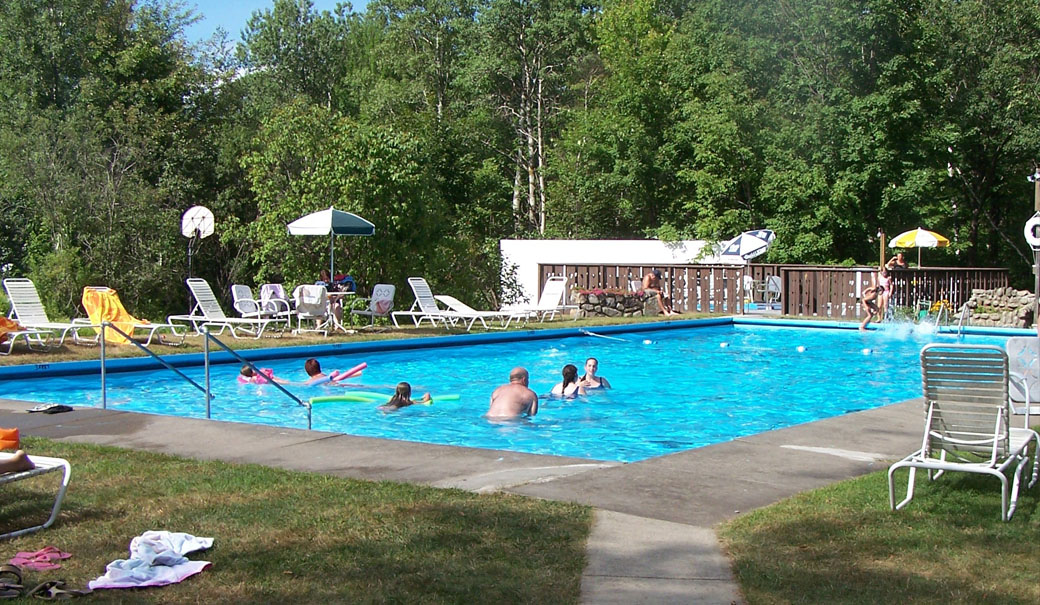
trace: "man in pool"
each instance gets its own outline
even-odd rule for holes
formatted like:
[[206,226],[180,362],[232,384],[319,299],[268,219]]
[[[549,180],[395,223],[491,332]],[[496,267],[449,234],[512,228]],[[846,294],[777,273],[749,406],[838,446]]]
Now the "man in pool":
[[516,367],[510,372],[509,383],[496,388],[492,394],[490,406],[486,416],[490,418],[513,418],[523,415],[534,416],[538,410],[538,395],[528,387],[529,383],[529,373],[524,367]]

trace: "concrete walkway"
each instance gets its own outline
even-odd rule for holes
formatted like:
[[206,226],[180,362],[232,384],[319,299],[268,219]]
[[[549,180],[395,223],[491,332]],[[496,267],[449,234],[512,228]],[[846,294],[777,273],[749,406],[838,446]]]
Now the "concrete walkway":
[[712,527],[721,521],[809,489],[884,468],[882,461],[899,458],[917,447],[922,419],[920,399],[875,410],[865,411],[635,463],[624,464],[377,439],[320,432],[92,409],[49,415],[25,413],[34,404],[0,399],[0,426],[17,426],[24,434],[66,441],[110,445],[197,458],[256,464],[361,479],[402,481],[482,492],[499,491],[590,505],[597,510],[588,545],[588,563],[582,578],[582,604],[742,603],[742,598]]

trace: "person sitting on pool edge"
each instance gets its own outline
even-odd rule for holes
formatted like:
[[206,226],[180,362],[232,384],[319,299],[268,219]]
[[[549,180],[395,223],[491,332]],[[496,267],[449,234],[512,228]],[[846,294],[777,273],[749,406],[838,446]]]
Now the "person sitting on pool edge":
[[288,384],[290,381],[273,376],[273,371],[266,369],[262,369],[260,374],[255,373],[249,364],[243,364],[240,370],[239,381],[243,383],[258,384],[263,384],[267,382],[272,382],[280,384]]
[[598,364],[598,360],[593,357],[589,357],[585,364],[585,374],[581,377],[580,382],[581,386],[588,390],[593,389],[612,388],[608,380],[601,376],[597,376]]
[[672,307],[670,299],[663,296],[661,280],[662,274],[659,269],[655,269],[646,274],[643,279],[642,286],[643,291],[648,294],[656,295],[660,313],[667,316],[672,315],[680,315]]
[[581,386],[577,377],[577,368],[572,364],[566,364],[562,370],[562,381],[554,386],[550,393],[555,396],[571,398],[585,394],[585,389]]
[[485,415],[489,418],[514,418],[524,414],[534,417],[538,410],[538,395],[528,387],[529,383],[529,373],[524,367],[516,367],[511,370],[509,377],[509,383],[498,387],[492,394],[489,410]]
[[418,402],[411,399],[411,385],[407,382],[400,382],[396,387],[395,393],[388,402],[378,407],[379,410],[386,412],[395,411],[401,408],[416,404],[429,404],[431,401],[431,396],[428,391]]

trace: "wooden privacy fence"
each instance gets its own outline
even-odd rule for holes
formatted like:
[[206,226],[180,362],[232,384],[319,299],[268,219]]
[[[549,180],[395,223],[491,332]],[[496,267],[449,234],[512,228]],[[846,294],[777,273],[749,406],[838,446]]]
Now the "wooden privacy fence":
[[[550,276],[566,276],[571,289],[589,290],[600,289],[639,291],[644,274],[654,269],[661,270],[665,293],[672,298],[675,309],[681,312],[736,314],[746,311],[750,303],[791,316],[819,316],[841,318],[861,317],[862,311],[860,301],[862,290],[874,283],[877,268],[806,265],[752,264],[747,266],[686,264],[682,265],[539,265],[540,285]],[[954,312],[969,299],[973,289],[990,289],[1008,286],[1007,269],[927,267],[898,270],[892,273],[891,306],[915,308],[945,301]],[[778,278],[779,301],[770,305],[771,298],[764,295],[774,287],[764,287],[771,278]]]

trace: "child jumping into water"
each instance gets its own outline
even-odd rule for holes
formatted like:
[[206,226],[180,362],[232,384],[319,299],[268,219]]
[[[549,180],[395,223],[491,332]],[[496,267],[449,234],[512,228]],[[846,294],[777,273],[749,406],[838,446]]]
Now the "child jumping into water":
[[391,411],[395,411],[401,408],[416,404],[427,404],[431,401],[431,397],[430,393],[426,393],[418,402],[411,399],[411,385],[407,382],[401,382],[397,385],[395,393],[387,403],[378,407],[379,410],[386,412]]

